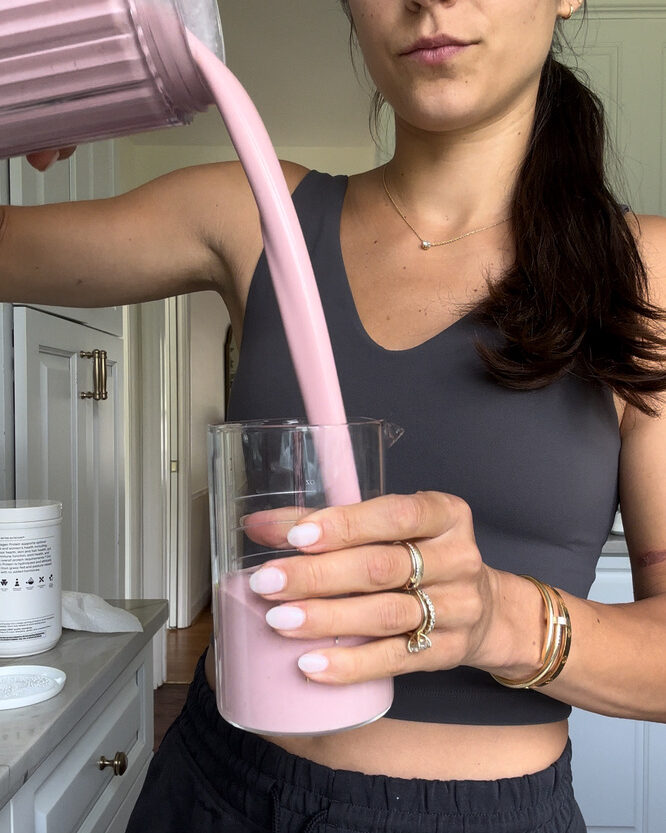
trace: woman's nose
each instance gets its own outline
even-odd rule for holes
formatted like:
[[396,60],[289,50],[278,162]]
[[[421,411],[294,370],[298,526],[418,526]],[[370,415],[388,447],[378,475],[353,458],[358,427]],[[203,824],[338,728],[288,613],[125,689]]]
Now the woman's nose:
[[450,6],[455,5],[456,0],[406,0],[406,5],[409,11],[418,13],[418,12],[439,6]]

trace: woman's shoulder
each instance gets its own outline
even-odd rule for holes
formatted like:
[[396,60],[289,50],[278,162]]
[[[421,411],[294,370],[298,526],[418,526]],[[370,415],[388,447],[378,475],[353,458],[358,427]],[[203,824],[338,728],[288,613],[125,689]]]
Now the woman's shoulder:
[[298,163],[284,160],[280,160],[280,163],[285,180],[291,193],[293,193],[305,177],[312,172],[310,169]]
[[655,215],[640,214],[642,215],[629,215],[628,220],[631,229],[635,236],[650,282],[651,301],[666,309],[666,217]]
[[627,217],[631,228],[635,235],[639,245],[646,245],[651,248],[659,249],[663,250],[666,246],[666,217],[658,215],[646,214],[628,214]]
[[666,250],[666,217],[649,214],[635,214],[629,211],[626,215],[627,222],[641,250],[645,249],[644,256],[648,257],[656,255]]
[[[635,238],[648,277],[648,301],[666,311],[666,216],[627,213],[627,222]],[[656,423],[663,424],[664,418],[657,420],[643,414],[633,407],[627,406],[623,423],[623,439],[633,429],[642,427],[644,431],[653,431]],[[663,394],[658,398],[663,402]]]

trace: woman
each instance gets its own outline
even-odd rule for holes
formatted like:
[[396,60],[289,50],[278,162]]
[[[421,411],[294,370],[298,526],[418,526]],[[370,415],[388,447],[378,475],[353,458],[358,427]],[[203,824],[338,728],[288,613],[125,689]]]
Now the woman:
[[[601,174],[603,131],[595,99],[550,54],[556,22],[580,10],[576,0],[343,0],[370,73],[396,114],[396,154],[386,167],[348,178],[330,178],[287,163],[284,167],[312,253],[349,413],[389,418],[407,429],[388,460],[388,498],[317,512],[292,529],[290,539],[305,554],[258,571],[252,589],[274,603],[268,622],[287,639],[359,633],[375,639],[362,646],[303,655],[300,670],[314,681],[330,685],[395,675],[396,700],[387,717],[359,729],[321,737],[257,738],[226,726],[214,711],[212,655],[200,664],[187,706],[156,755],[129,831],[479,831],[581,833],[586,829],[571,792],[567,722],[570,703],[602,714],[666,721],[666,488],[661,473],[666,455],[666,419],[659,414],[660,394],[666,387],[660,331],[666,274],[666,221],[624,213],[609,193]],[[235,419],[302,414],[265,265],[256,208],[238,165],[218,165],[178,172],[107,203],[7,210],[1,243],[5,299],[102,306],[214,288],[223,294],[243,353],[229,413]],[[617,504],[618,487],[638,601],[612,607],[584,601]]]

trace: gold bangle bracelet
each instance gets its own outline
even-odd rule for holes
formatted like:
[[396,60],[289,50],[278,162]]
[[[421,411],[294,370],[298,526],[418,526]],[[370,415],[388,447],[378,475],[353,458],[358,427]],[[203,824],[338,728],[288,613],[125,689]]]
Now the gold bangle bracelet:
[[562,646],[558,656],[558,660],[556,666],[549,676],[538,684],[539,687],[545,686],[557,678],[566,664],[570,652],[572,632],[570,614],[562,596],[556,588],[550,586],[550,589],[555,596],[558,604],[561,622],[562,634]]
[[556,678],[562,670],[568,656],[571,642],[571,626],[569,614],[565,604],[559,592],[550,586],[530,576],[524,575],[522,577],[533,583],[540,592],[545,605],[548,628],[541,656],[541,665],[537,672],[527,679],[519,680],[514,680],[497,675],[491,675],[497,682],[506,687],[514,689],[524,689],[544,686]]

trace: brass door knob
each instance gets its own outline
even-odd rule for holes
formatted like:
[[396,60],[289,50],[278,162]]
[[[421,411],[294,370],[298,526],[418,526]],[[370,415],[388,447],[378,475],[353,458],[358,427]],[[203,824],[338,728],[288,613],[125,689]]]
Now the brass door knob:
[[98,764],[100,771],[108,767],[112,767],[113,769],[114,776],[121,776],[126,772],[128,765],[128,760],[126,754],[118,751],[112,761],[103,756],[99,759]]

